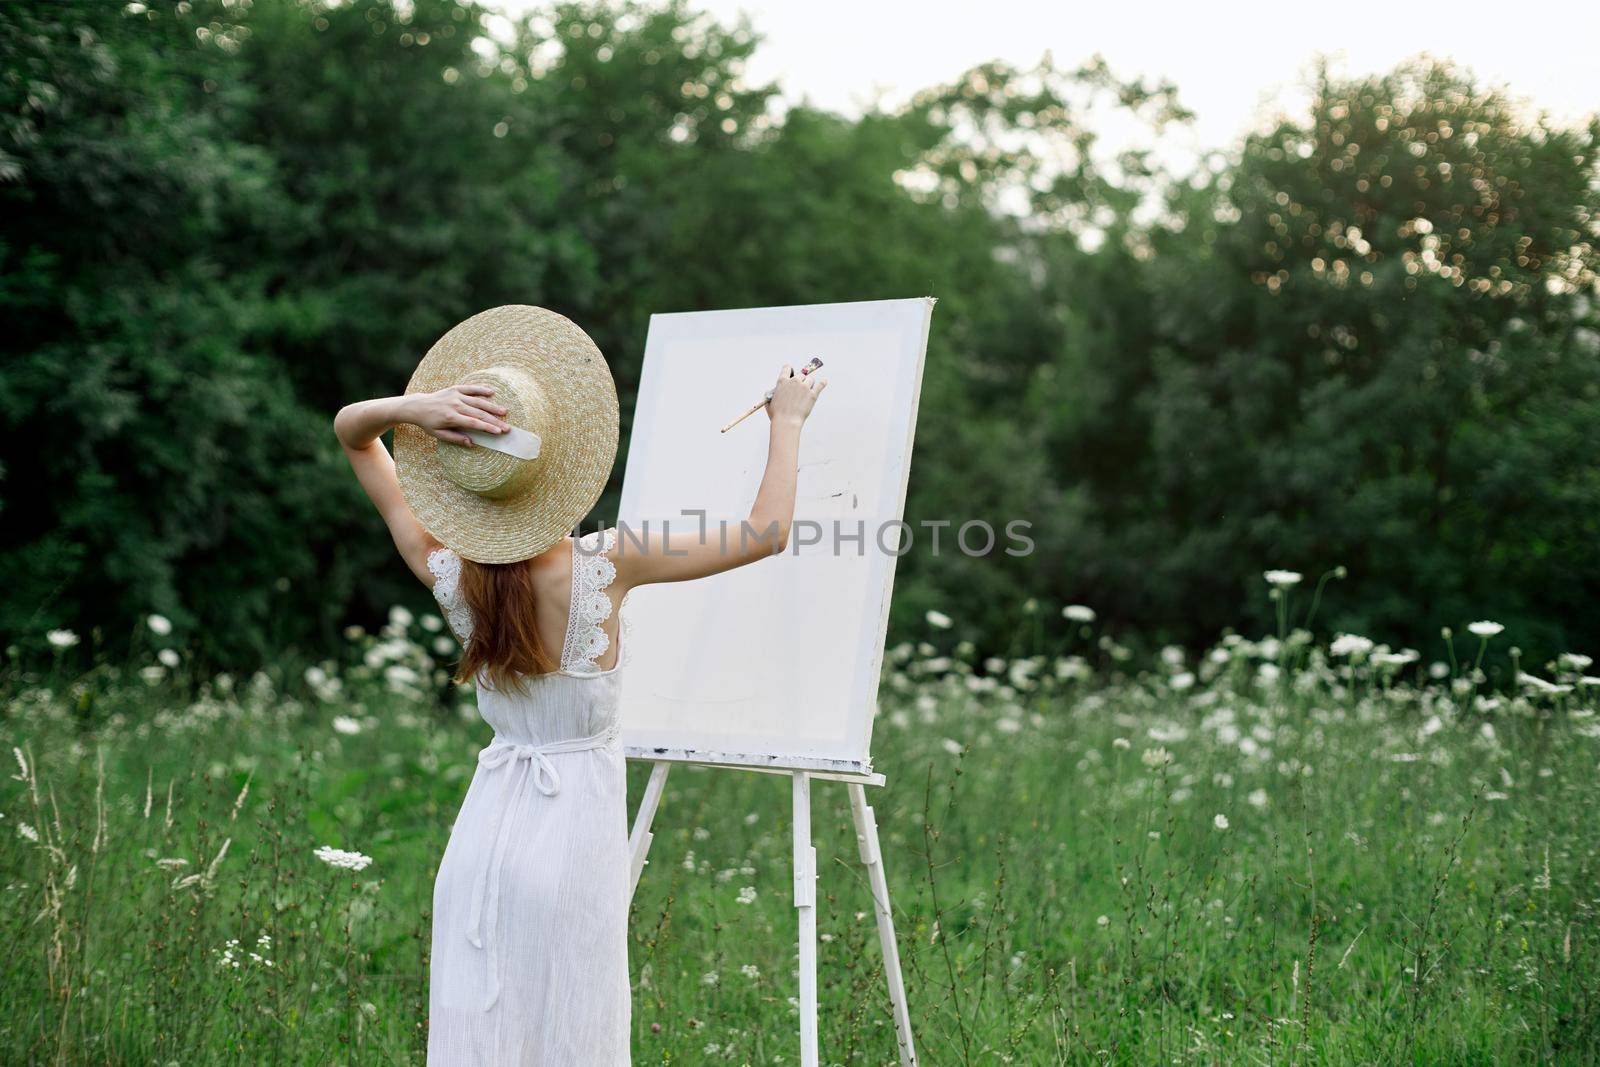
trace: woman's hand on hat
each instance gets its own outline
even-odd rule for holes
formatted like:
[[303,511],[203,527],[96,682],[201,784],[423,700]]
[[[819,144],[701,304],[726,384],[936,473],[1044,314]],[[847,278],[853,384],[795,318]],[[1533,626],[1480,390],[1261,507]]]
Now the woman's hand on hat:
[[502,419],[508,413],[506,408],[492,402],[494,387],[478,384],[465,384],[449,387],[430,393],[414,394],[406,399],[411,403],[407,420],[441,440],[473,448],[476,443],[466,433],[472,431],[499,434],[507,432],[511,427]]
[[826,386],[828,380],[813,375],[799,375],[790,364],[784,362],[766,408],[770,420],[776,425],[787,425],[798,429],[809,415],[818,397]]

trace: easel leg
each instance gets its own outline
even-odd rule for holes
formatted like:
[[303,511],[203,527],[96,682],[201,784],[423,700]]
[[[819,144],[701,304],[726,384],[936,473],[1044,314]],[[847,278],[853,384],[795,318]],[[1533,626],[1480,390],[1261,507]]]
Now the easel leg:
[[902,1067],[916,1067],[917,1062],[889,898],[886,875],[884,871],[874,813],[866,802],[864,788],[860,783],[848,783],[848,789],[861,860],[867,869],[876,912],[879,936],[896,1030]]
[[793,773],[793,849],[794,899],[798,916],[799,973],[799,1014],[802,1067],[819,1067],[815,890],[815,850],[811,843],[810,812],[810,779],[806,773],[798,771]]
[[629,841],[631,861],[630,901],[636,890],[653,836],[650,829],[661,799],[670,764],[664,761],[656,761],[654,765],[632,828]]

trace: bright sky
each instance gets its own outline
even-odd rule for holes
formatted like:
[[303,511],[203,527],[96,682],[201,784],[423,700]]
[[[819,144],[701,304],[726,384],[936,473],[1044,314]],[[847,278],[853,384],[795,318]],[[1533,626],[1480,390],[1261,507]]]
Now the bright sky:
[[[1191,134],[1180,137],[1162,153],[1175,163],[1199,150],[1230,147],[1281,94],[1280,106],[1294,108],[1305,100],[1298,87],[1316,52],[1332,56],[1341,74],[1377,73],[1421,52],[1451,59],[1563,121],[1576,122],[1600,109],[1600,65],[1594,49],[1600,38],[1600,0],[1361,0],[1312,4],[1290,0],[1129,0],[1089,3],[1054,0],[691,0],[692,5],[730,23],[742,10],[763,39],[748,69],[748,83],[778,82],[787,97],[853,115],[879,99],[890,106],[988,59],[1001,58],[1021,66],[1033,65],[1048,48],[1059,67],[1070,68],[1099,51],[1119,77],[1167,78],[1178,86],[1181,101],[1198,114]],[[542,0],[490,0],[512,15],[539,8]]]

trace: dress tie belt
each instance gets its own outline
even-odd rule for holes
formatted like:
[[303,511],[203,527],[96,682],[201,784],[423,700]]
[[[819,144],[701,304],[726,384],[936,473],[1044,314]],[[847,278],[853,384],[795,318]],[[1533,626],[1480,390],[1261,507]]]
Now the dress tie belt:
[[[494,769],[511,762],[519,773],[508,794],[502,794],[496,807],[491,832],[493,843],[483,868],[474,883],[467,938],[474,948],[488,948],[488,994],[482,1010],[489,1011],[497,1000],[499,989],[497,937],[501,871],[507,850],[507,837],[511,824],[506,813],[520,804],[530,780],[543,795],[554,797],[560,790],[560,776],[551,755],[602,748],[614,743],[619,737],[619,729],[615,724],[594,735],[545,744],[513,743],[497,737],[478,754],[478,762],[482,768]],[[489,924],[487,931],[482,930],[485,913]]]

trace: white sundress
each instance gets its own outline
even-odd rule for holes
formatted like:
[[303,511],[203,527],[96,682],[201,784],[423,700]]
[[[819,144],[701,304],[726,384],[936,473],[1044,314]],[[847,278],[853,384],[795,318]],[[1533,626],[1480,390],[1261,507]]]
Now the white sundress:
[[[573,545],[570,612],[559,671],[530,678],[523,693],[494,691],[480,673],[477,683],[479,712],[495,731],[479,760],[440,864],[433,895],[427,1060],[429,1067],[608,1067],[630,1064],[631,1001],[627,951],[630,863],[618,694],[627,634],[620,632],[616,667],[602,671],[595,665],[610,643],[601,625],[612,612],[607,590],[616,568],[606,555],[616,543],[615,528],[588,534]],[[427,558],[437,598],[452,629],[464,644],[471,636],[472,615],[459,591],[460,557],[441,548]]]

